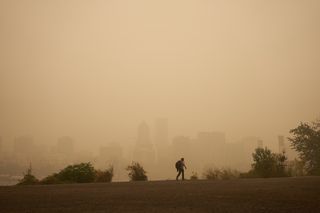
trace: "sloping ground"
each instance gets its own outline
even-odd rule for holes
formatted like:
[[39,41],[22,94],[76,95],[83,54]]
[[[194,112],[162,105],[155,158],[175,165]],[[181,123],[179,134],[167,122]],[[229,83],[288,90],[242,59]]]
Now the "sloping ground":
[[188,181],[182,182],[170,181],[148,182],[131,182],[100,184],[85,184],[63,185],[39,186],[22,186],[0,187],[0,212],[247,212],[320,212],[320,177],[305,177],[301,178],[248,179],[222,181]]

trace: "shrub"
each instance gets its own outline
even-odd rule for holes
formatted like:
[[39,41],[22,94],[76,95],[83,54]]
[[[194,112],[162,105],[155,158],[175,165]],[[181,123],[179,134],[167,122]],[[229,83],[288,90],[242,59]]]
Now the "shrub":
[[111,182],[114,174],[114,170],[113,166],[110,166],[109,168],[104,171],[98,170],[96,170],[95,178],[95,182]]
[[68,166],[62,170],[56,175],[53,177],[52,178],[56,177],[59,181],[69,183],[86,183],[93,182],[95,179],[95,170],[91,163],[89,162],[87,163],[82,163]]
[[214,169],[210,168],[208,169],[205,171],[204,171],[203,175],[205,179],[210,180],[216,180],[218,179],[220,175],[220,170],[218,169]]
[[24,175],[24,177],[19,181],[18,185],[34,185],[39,183],[39,181],[32,173],[32,169],[30,164],[30,167],[29,167]]
[[280,154],[273,153],[267,148],[257,148],[253,154],[252,153],[254,163],[252,165],[252,169],[251,173],[253,176],[260,177],[268,178],[269,177],[283,177],[288,176],[285,163],[287,159],[284,153]]
[[291,176],[303,176],[307,174],[307,170],[306,172],[304,165],[304,162],[296,159],[293,160],[288,162],[288,169],[287,167],[288,172],[290,175]]
[[132,162],[132,164],[127,167],[126,170],[128,171],[128,175],[131,181],[147,181],[148,179],[146,175],[146,172],[142,166],[137,162]]
[[239,178],[240,174],[237,170],[226,169],[224,168],[220,169],[216,168],[214,169],[210,168],[206,170],[205,171],[203,174],[204,178],[208,180],[226,180]]
[[223,180],[235,179],[240,177],[240,173],[236,170],[226,169],[221,169],[220,172],[220,178]]
[[42,184],[58,184],[62,183],[59,179],[59,177],[57,173],[55,173],[46,177],[39,182]]
[[198,174],[196,172],[192,172],[192,175],[190,176],[190,180],[198,180],[199,178],[198,179]]

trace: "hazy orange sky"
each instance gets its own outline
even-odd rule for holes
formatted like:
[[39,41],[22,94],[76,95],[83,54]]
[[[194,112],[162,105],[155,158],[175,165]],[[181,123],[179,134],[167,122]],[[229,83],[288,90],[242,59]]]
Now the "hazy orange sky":
[[179,135],[195,136],[198,131],[225,131],[229,142],[234,142],[247,135],[260,136],[266,143],[275,141],[278,134],[286,134],[301,121],[311,121],[320,116],[320,1],[316,0],[169,0],[154,1],[144,0],[0,0],[0,135],[8,139],[21,135],[32,135],[42,141],[53,140],[62,135],[70,135],[82,144],[91,145],[115,141],[133,143],[137,126],[144,119],[151,127],[156,117],[167,117],[170,125],[170,136]]

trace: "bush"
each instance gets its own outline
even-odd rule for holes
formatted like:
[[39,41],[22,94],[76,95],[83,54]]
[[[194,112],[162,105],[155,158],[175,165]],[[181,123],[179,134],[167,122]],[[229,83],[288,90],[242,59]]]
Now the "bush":
[[240,174],[237,170],[226,169],[222,169],[214,168],[216,169],[208,168],[203,174],[204,178],[208,180],[226,180],[239,178]]
[[205,171],[204,171],[203,175],[205,179],[210,180],[216,180],[218,179],[220,175],[220,170],[218,169],[214,169],[210,168],[208,169]]
[[192,175],[190,176],[190,180],[198,180],[199,178],[198,179],[198,174],[196,172],[192,172]]
[[147,181],[148,179],[146,175],[146,172],[142,166],[137,162],[131,162],[133,163],[126,168],[126,169],[129,173],[128,172],[128,177],[129,177],[131,181]]
[[242,173],[241,172],[239,177],[242,178],[258,178],[259,177],[255,172],[254,174],[253,170],[250,170],[250,171]]
[[304,162],[296,159],[292,160],[294,161],[289,161],[288,164],[288,169],[287,169],[289,174],[291,175],[289,176],[303,176],[307,174],[307,170],[306,172],[304,165]]
[[95,179],[95,170],[91,163],[89,162],[87,163],[82,163],[68,166],[62,170],[56,175],[53,177],[51,178],[54,179],[55,177],[59,180],[57,181],[68,183],[86,183],[93,182]]
[[95,182],[111,182],[114,174],[114,170],[113,166],[110,166],[109,168],[104,171],[98,170],[96,170],[95,178]]
[[59,177],[57,173],[55,173],[53,174],[48,176],[40,181],[41,184],[58,184],[62,183],[59,179]]
[[225,169],[221,169],[220,172],[220,178],[223,180],[235,179],[240,177],[240,172],[236,171],[238,170]]
[[272,177],[282,177],[289,176],[287,171],[286,170],[286,166],[285,164],[287,159],[284,153],[280,154],[273,153],[267,148],[257,148],[253,154],[252,153],[254,163],[252,165],[252,169],[248,174],[249,176],[249,174],[255,177],[261,177],[265,178]]
[[27,169],[26,173],[25,173],[23,178],[19,181],[18,185],[34,185],[39,183],[39,180],[32,174],[32,170],[31,166]]

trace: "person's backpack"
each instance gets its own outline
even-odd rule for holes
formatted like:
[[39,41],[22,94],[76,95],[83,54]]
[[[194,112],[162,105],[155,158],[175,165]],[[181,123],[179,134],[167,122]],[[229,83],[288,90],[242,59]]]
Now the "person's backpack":
[[177,171],[181,168],[181,161],[179,159],[175,164],[175,169],[176,167]]

